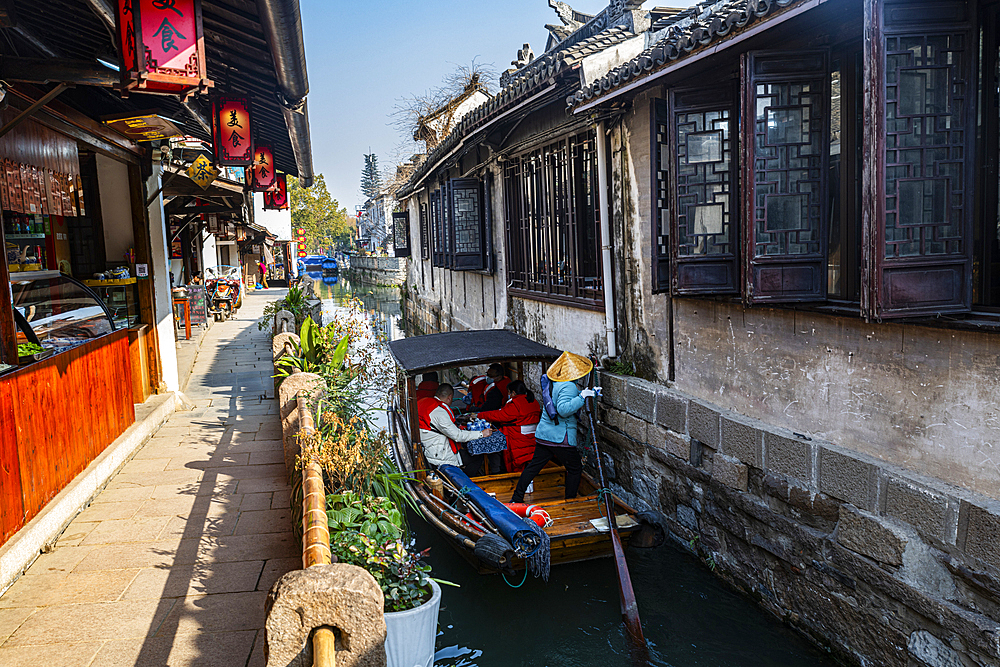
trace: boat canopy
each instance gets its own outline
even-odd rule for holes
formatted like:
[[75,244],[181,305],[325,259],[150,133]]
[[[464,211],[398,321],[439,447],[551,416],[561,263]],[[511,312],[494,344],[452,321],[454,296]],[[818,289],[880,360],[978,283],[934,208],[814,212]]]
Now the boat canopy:
[[555,359],[561,354],[560,350],[538,343],[507,330],[471,330],[467,331],[431,334],[396,340],[389,342],[389,348],[398,365],[409,375],[448,368],[508,361],[543,361]]

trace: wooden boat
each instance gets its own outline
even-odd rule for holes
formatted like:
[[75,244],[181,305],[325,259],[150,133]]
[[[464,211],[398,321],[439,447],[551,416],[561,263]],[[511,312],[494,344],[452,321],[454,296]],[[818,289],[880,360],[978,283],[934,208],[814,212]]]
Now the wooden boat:
[[[482,573],[525,568],[525,561],[515,555],[506,562],[498,562],[476,547],[485,534],[497,532],[461,496],[460,490],[445,484],[436,496],[427,478],[428,465],[423,456],[420,444],[415,393],[418,374],[505,362],[513,379],[523,378],[525,363],[541,362],[547,366],[561,351],[534,342],[508,331],[488,330],[441,333],[397,340],[389,343],[390,350],[401,372],[399,382],[389,408],[389,422],[394,444],[393,456],[399,469],[411,477],[410,489],[424,518]],[[550,463],[533,481],[533,491],[525,495],[524,503],[537,505],[547,511],[553,523],[545,529],[550,541],[550,563],[554,565],[610,556],[613,549],[602,502],[599,502],[599,486],[585,471],[577,498],[564,500],[565,468]],[[473,482],[501,502],[508,502],[521,473],[506,473],[471,478]],[[644,524],[636,511],[617,497],[613,499],[623,546],[639,531],[656,530]],[[471,520],[465,515],[474,513]]]

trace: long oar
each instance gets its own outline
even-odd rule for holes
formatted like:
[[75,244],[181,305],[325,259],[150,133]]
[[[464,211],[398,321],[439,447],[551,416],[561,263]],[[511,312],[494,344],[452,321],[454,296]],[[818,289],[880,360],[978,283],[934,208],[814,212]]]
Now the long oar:
[[[609,530],[611,536],[616,570],[618,577],[621,608],[623,620],[631,643],[631,653],[634,664],[641,665],[648,664],[648,647],[644,637],[635,596],[618,530],[614,506],[605,479],[593,412],[593,398],[587,398],[586,405],[589,419],[596,462],[600,485],[603,490],[600,495],[603,499],[608,516]],[[593,386],[593,372],[589,383]]]

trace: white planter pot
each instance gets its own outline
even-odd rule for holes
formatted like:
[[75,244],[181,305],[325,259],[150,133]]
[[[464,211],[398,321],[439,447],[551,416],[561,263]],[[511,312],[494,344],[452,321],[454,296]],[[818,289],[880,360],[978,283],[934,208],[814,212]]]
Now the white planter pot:
[[418,607],[404,611],[384,613],[387,632],[385,647],[387,659],[387,667],[432,667],[434,658],[437,625],[441,596],[441,587],[432,580],[431,584],[433,592],[432,598]]

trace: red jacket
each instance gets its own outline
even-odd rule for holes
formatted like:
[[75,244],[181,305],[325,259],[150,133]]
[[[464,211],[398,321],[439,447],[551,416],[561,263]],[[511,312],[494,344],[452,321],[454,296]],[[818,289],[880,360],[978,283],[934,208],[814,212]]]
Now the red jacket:
[[439,386],[438,382],[427,380],[429,381],[422,381],[416,388],[415,396],[417,399],[434,397]]
[[541,416],[541,404],[537,399],[529,404],[526,395],[517,395],[498,410],[479,412],[478,417],[495,424],[506,437],[508,448],[504,453],[508,472],[521,472],[533,456],[535,447],[535,426],[539,423]]
[[[436,431],[431,422],[431,413],[439,407],[443,407],[451,417],[454,422],[454,414],[449,406],[435,397],[419,398],[417,402],[418,414],[418,428],[430,431]],[[458,452],[458,445],[453,441],[449,439],[448,441],[454,454]]]

